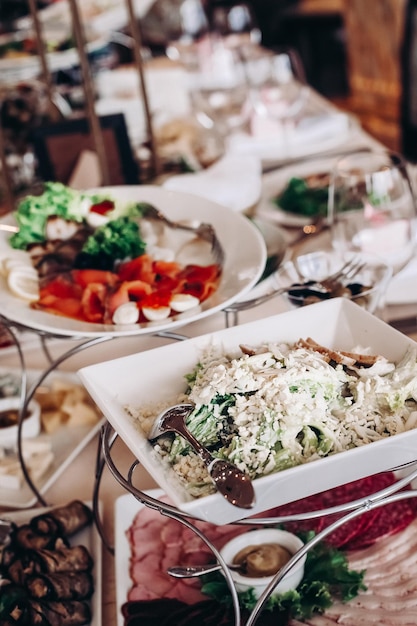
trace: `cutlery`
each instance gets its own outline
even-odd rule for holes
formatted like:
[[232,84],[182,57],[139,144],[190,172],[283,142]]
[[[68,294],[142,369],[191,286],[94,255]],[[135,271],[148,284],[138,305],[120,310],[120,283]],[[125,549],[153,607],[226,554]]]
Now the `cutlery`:
[[318,153],[306,156],[296,157],[291,158],[269,165],[265,165],[262,169],[262,174],[267,174],[291,166],[329,158],[333,158],[337,159],[351,154],[367,152],[372,152],[373,148],[369,146],[359,146],[341,151],[330,151]]
[[248,475],[229,462],[222,459],[215,458],[193,435],[185,425],[185,419],[195,408],[193,404],[184,403],[172,406],[158,415],[148,437],[151,442],[166,432],[175,432],[185,438],[191,445],[206,465],[210,476],[219,492],[229,503],[240,508],[249,509],[255,505],[255,496],[252,483]]
[[[218,571],[222,569],[222,566],[218,563],[213,564],[209,564],[192,566],[173,566],[167,569],[167,573],[171,576],[175,578],[192,578],[201,576],[212,573]],[[241,569],[241,565],[227,564],[227,567],[232,570],[237,571]]]
[[212,225],[207,223],[200,223],[194,226],[186,223],[173,221],[168,218],[153,205],[146,203],[141,204],[142,217],[146,219],[152,219],[163,223],[170,228],[175,229],[179,229],[193,233],[205,241],[211,244],[211,250],[216,263],[222,267],[224,262],[224,251]]
[[270,291],[265,294],[259,296],[248,300],[236,302],[224,309],[225,313],[234,313],[240,311],[246,310],[264,303],[273,298],[289,292],[295,296],[297,291],[303,292],[307,289],[310,295],[316,295],[331,294],[340,284],[341,279],[352,279],[362,270],[365,264],[357,259],[352,258],[343,265],[338,271],[319,281],[315,281],[309,280],[298,284],[296,283]]

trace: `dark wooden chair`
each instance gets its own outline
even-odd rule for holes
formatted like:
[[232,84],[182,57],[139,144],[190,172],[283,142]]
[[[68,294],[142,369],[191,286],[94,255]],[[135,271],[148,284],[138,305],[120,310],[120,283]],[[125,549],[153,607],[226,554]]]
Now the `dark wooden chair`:
[[406,5],[406,0],[344,0],[344,15],[350,98],[349,107],[358,115],[366,129],[388,146],[395,149],[400,148],[400,126],[402,94],[402,69],[401,57],[404,35],[404,25]]

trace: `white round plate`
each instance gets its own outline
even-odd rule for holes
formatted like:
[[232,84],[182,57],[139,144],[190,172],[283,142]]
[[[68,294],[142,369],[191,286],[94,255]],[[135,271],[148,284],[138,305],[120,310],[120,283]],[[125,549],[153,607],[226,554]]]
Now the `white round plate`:
[[[5,85],[20,81],[29,80],[38,77],[41,73],[40,58],[36,55],[30,55],[26,56],[0,59],[0,84]],[[66,69],[79,64],[79,56],[76,48],[70,48],[66,50],[50,52],[47,55],[49,70],[53,72]],[[86,46],[86,50],[89,54],[100,51],[107,45],[107,38],[96,35],[93,40],[89,41]]]
[[[87,323],[37,310],[32,309],[27,302],[16,297],[9,291],[4,277],[0,277],[0,315],[25,327],[59,336],[86,337],[110,336],[114,337],[156,333],[173,329],[203,318],[221,310],[249,291],[256,283],[264,271],[267,255],[265,242],[259,230],[245,216],[205,199],[180,192],[169,191],[157,186],[125,186],[100,188],[100,193],[123,202],[147,202],[155,205],[168,217],[174,220],[193,220],[211,223],[225,252],[225,259],[222,278],[219,286],[215,293],[194,310],[169,318],[159,323],[136,324],[121,326]],[[0,257],[12,250],[8,242],[10,234],[0,230]]]
[[312,218],[298,214],[288,212],[283,210],[273,202],[273,198],[279,196],[284,190],[288,184],[291,178],[303,178],[313,174],[318,174],[330,172],[335,162],[341,156],[336,154],[335,156],[315,159],[309,162],[305,162],[291,165],[276,170],[264,175],[263,180],[263,194],[256,211],[257,215],[273,223],[288,227],[301,227],[312,222]]

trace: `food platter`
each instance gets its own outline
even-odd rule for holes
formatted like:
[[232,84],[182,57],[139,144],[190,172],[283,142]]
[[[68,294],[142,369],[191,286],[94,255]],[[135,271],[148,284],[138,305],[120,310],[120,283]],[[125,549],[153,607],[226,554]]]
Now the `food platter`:
[[[379,624],[394,626],[413,624],[416,598],[415,571],[415,559],[413,555],[415,550],[417,519],[402,525],[400,519],[395,522],[400,527],[398,531],[384,535],[381,525],[382,511],[379,524],[379,539],[366,545],[365,537],[360,538],[360,547],[346,549],[342,547],[351,570],[364,571],[364,582],[367,588],[349,602],[344,602],[334,597],[334,604],[326,609],[323,616],[317,614],[306,621],[310,625],[325,623],[329,626],[336,625],[341,617],[347,626],[355,626],[359,623],[367,624],[374,620]],[[198,602],[200,598],[191,592],[190,579],[183,584],[183,590],[179,585],[175,588],[173,579],[170,580],[165,568],[179,564],[169,562],[170,556],[163,537],[177,536],[175,531],[172,535],[165,530],[173,521],[158,521],[157,516],[162,517],[157,511],[146,511],[142,523],[142,528],[145,533],[145,523],[149,533],[153,533],[147,550],[143,550],[143,561],[138,552],[134,577],[139,580],[138,570],[142,569],[147,577],[146,581],[154,592],[152,599],[156,600],[165,597],[160,593],[163,588],[170,598],[175,597],[191,604]],[[124,626],[121,608],[129,599],[128,595],[134,584],[130,574],[130,560],[133,556],[127,533],[137,515],[141,516],[145,506],[137,501],[130,493],[117,498],[115,505],[115,561],[117,626]],[[161,555],[160,559],[154,559],[153,576],[149,575],[148,560],[153,553]],[[147,492],[150,496],[159,497],[160,492],[154,490]],[[144,598],[145,585],[139,593],[139,598]],[[394,520],[395,514],[393,508],[389,514]],[[194,562],[202,562],[200,553]],[[233,526],[235,534],[239,527]],[[294,619],[293,624],[302,624]],[[201,598],[208,599],[208,595]]]
[[[126,7],[122,6],[115,0],[92,0],[85,2],[79,3],[79,10],[86,37],[86,52],[90,55],[106,52],[109,44],[109,31],[114,31],[125,26],[128,22],[128,12]],[[65,41],[70,39],[72,35],[72,24],[71,9],[68,0],[60,0],[49,5],[38,12],[43,36],[47,42]],[[31,79],[40,75],[41,71],[40,61],[37,55],[24,55],[5,58],[0,58],[0,84],[6,84],[17,81]],[[79,64],[79,54],[74,46],[67,49],[48,52],[47,57],[49,70],[53,72],[70,68]],[[7,43],[26,37],[33,39],[33,18],[29,15],[15,21],[13,33],[1,35],[2,42]],[[135,0],[134,6],[135,14],[140,18],[152,4],[152,0]]]
[[290,180],[294,178],[299,179],[307,179],[311,176],[323,177],[331,171],[337,156],[331,158],[315,159],[307,163],[300,163],[281,168],[273,172],[264,175],[263,194],[256,213],[261,217],[281,226],[294,227],[301,227],[312,222],[315,216],[308,216],[297,213],[294,213],[281,209],[274,201],[287,187]]
[[[142,431],[126,411],[126,406],[149,408],[157,403],[167,403],[186,390],[185,376],[193,371],[203,351],[221,345],[222,351],[235,354],[238,346],[243,344],[256,347],[264,342],[296,342],[301,338],[311,337],[317,342],[329,348],[351,351],[354,346],[365,346],[389,359],[399,360],[410,346],[416,346],[413,341],[346,299],[337,298],[239,326],[142,353],[83,368],[78,372],[83,383],[116,431],[161,487],[171,498],[178,508],[201,519],[218,524],[226,524],[247,516],[247,512],[232,506],[217,493],[194,499],[180,483],[173,470],[164,465]],[[325,489],[416,460],[415,446],[417,441],[417,429],[406,432],[293,467],[257,478],[254,482],[256,503],[250,514],[255,514]],[[141,376],[132,378],[131,371],[141,372]]]
[[[124,626],[124,621],[121,610],[122,606],[127,599],[127,594],[131,585],[131,581],[129,575],[129,564],[131,553],[131,548],[126,533],[131,525],[136,514],[140,510],[145,506],[139,502],[130,494],[126,494],[116,499],[114,513],[115,527],[114,531],[115,561],[116,602],[117,620],[117,626]],[[160,497],[163,492],[157,489],[146,492],[152,497]]]
[[[99,535],[93,523],[89,526],[80,531],[71,538],[70,545],[82,545],[86,547],[93,558],[94,564],[93,568],[94,592],[91,602],[92,619],[89,626],[102,626],[102,549]],[[2,519],[10,520],[19,525],[28,523],[34,516],[41,515],[49,511],[51,507],[38,508],[28,509],[24,511],[9,511],[1,514]],[[86,506],[91,506],[89,502]]]
[[[129,20],[127,8],[116,0],[83,0],[78,6],[86,37],[86,50],[88,54],[94,55],[103,51],[107,51],[109,40],[109,32],[125,27]],[[50,4],[37,12],[45,41],[54,45],[59,41],[68,41],[72,36],[72,25],[71,8],[67,0],[60,0]],[[37,55],[22,55],[0,58],[0,84],[6,85],[12,82],[31,79],[40,75],[41,71],[40,61]],[[79,56],[76,48],[72,46],[67,49],[47,52],[48,68],[53,72],[70,68],[79,64]],[[30,14],[15,20],[13,27],[13,32],[1,35],[0,44],[7,44],[26,38],[33,40],[33,21]],[[143,16],[152,4],[153,0],[135,0],[134,9],[137,17]]]
[[[106,33],[110,30],[115,30],[124,26],[128,21],[128,12],[126,8],[121,6],[119,0],[84,0],[79,4],[79,8],[82,19],[92,28],[96,31]],[[69,24],[71,17],[70,8],[68,0],[58,0],[38,12],[38,16],[42,24],[47,27],[57,24]],[[152,5],[153,0],[134,0],[134,6],[136,17],[142,17]],[[15,25],[17,29],[27,29],[31,27],[31,17],[28,16],[17,19]]]
[[[221,310],[241,296],[248,292],[261,276],[264,270],[267,257],[265,242],[259,230],[244,216],[211,201],[181,192],[170,191],[154,186],[127,186],[100,188],[101,194],[123,202],[143,201],[155,205],[170,219],[211,223],[225,252],[225,261],[221,281],[217,290],[200,306],[160,322],[151,322],[144,324],[119,325],[87,323],[31,309],[27,302],[14,296],[7,287],[4,277],[0,277],[0,315],[24,327],[59,336],[84,337],[94,338],[100,336],[112,337],[156,333],[177,328],[186,324],[203,318]],[[0,258],[13,252],[8,242],[9,233],[0,230]]]
[[[0,59],[0,84],[6,86],[18,81],[24,81],[36,78],[41,74],[40,58],[36,54],[28,55],[4,57]],[[51,72],[68,69],[79,64],[79,56],[76,48],[70,47],[67,49],[51,51],[47,53],[47,59],[49,68]],[[108,45],[107,38],[100,34],[91,34],[87,38],[86,51],[89,55],[96,54],[105,50]],[[20,42],[32,35],[22,32],[11,34],[5,34],[0,36],[0,45],[4,46],[11,45],[15,42]],[[44,35],[52,41],[56,39],[56,32],[53,30]],[[61,39],[61,31],[58,38]]]
[[[104,421],[100,419],[94,424],[82,424],[69,427],[63,425],[49,434],[43,435],[49,442],[53,457],[52,462],[42,477],[35,481],[35,488],[43,495],[68,468],[76,457],[99,431]],[[27,484],[23,483],[19,489],[0,486],[0,506],[19,509],[30,507],[36,505],[37,499],[33,492]],[[47,388],[55,380],[71,385],[80,385],[78,378],[75,374],[67,372],[53,372],[46,380],[43,387]],[[29,386],[38,379],[42,372],[37,370],[27,370]],[[1,368],[0,373],[15,375],[18,380],[21,371],[11,368]]]

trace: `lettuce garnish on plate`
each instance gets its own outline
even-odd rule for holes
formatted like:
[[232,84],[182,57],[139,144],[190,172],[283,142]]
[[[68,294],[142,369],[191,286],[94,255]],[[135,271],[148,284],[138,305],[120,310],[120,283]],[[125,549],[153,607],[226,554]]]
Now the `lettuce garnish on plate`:
[[[347,602],[366,589],[364,582],[365,571],[357,571],[349,569],[348,560],[343,552],[323,542],[319,542],[307,554],[304,577],[298,588],[279,595],[270,596],[264,609],[276,613],[278,619],[279,615],[288,616],[297,619],[307,619],[316,614],[321,614],[337,600]],[[227,605],[231,605],[231,596],[223,576],[217,572],[203,577],[202,592],[207,595]],[[250,611],[255,607],[257,601],[253,591],[249,590],[239,594],[239,600],[242,607]],[[314,533],[299,533],[305,544],[313,537]]]

